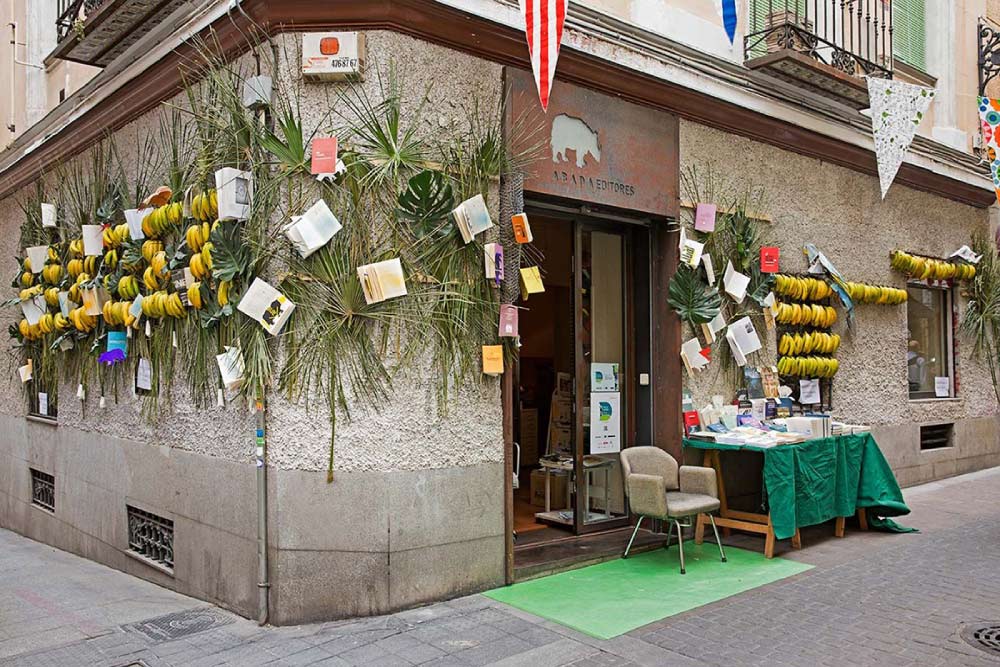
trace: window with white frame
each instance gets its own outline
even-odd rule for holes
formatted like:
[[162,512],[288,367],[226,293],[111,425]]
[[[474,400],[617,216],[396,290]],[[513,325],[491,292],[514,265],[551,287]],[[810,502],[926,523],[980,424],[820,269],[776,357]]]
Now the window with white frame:
[[912,284],[908,286],[907,317],[907,329],[908,333],[906,354],[909,397],[915,399],[949,398],[955,396],[952,340],[953,332],[953,295],[951,289],[927,286],[922,284]]

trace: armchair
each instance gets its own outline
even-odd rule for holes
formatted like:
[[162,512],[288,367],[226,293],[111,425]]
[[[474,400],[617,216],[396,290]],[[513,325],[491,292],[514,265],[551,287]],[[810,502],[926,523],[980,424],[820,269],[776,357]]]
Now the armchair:
[[627,496],[632,513],[640,515],[622,558],[626,558],[643,520],[647,518],[668,521],[672,526],[668,527],[666,548],[670,549],[670,529],[676,527],[678,542],[681,574],[685,574],[682,526],[690,526],[690,518],[703,514],[708,516],[719,547],[722,563],[727,561],[712,514],[720,508],[715,469],[692,466],[678,466],[677,462],[671,455],[656,447],[643,446],[624,449],[620,455]]

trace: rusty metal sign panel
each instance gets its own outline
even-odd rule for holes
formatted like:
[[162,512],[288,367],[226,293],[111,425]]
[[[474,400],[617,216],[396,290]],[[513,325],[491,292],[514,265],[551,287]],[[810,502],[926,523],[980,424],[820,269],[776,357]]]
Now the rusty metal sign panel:
[[541,109],[531,74],[523,70],[507,67],[508,103],[508,132],[514,153],[531,157],[525,169],[524,190],[650,214],[676,217],[678,213],[678,120],[675,116],[561,81],[554,83],[547,114]]

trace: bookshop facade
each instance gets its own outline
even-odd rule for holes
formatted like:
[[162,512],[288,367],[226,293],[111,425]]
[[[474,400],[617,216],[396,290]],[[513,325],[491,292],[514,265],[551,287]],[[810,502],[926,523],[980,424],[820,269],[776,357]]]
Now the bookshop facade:
[[[782,119],[790,102],[751,111],[665,73],[666,62],[685,64],[683,53],[660,58],[606,39],[574,34],[562,51],[548,113],[540,114],[521,29],[438,2],[406,0],[378,3],[276,2],[243,3],[252,18],[276,31],[279,75],[297,80],[302,30],[363,29],[373,71],[362,84],[375,100],[394,63],[407,63],[402,109],[430,109],[417,132],[443,133],[468,129],[457,99],[506,113],[508,144],[531,160],[486,199],[508,259],[503,303],[518,304],[521,346],[499,379],[453,387],[445,413],[426,386],[435,366],[393,380],[393,392],[382,408],[338,415],[332,483],[327,484],[331,428],[324,401],[295,402],[277,390],[268,396],[266,416],[270,623],[284,624],[381,613],[498,586],[559,562],[554,548],[586,538],[618,552],[629,523],[617,452],[632,445],[656,445],[680,457],[684,390],[699,407],[729,384],[715,369],[689,379],[680,361],[681,328],[665,297],[678,261],[679,225],[689,213],[680,183],[688,168],[716,169],[735,182],[763,186],[770,194],[763,231],[789,271],[803,270],[802,246],[815,243],[851,280],[908,287],[888,264],[891,249],[944,257],[989,225],[990,183],[974,184],[907,164],[883,203],[870,151]],[[96,390],[77,400],[77,383],[62,380],[57,420],[28,418],[21,384],[11,372],[0,385],[0,526],[253,617],[258,615],[255,424],[244,405],[196,407],[179,374],[172,408],[150,425],[127,392],[99,407]],[[1000,464],[1000,422],[990,380],[954,327],[967,304],[958,290],[914,290],[910,309],[864,306],[856,329],[842,342],[833,408],[846,421],[870,425],[903,486]],[[102,98],[95,93],[78,124],[68,108],[48,115],[38,131],[0,156],[0,250],[14,258],[24,201],[48,160],[90,159],[84,150],[110,132],[126,157],[159,128],[169,110],[156,104],[171,100],[183,106],[180,51],[156,61],[138,60],[155,86],[129,87],[110,69],[99,77],[120,93]],[[129,549],[129,511],[169,520],[173,569],[152,568]],[[328,108],[340,83],[307,83],[300,92],[304,136],[329,127]],[[221,43],[252,67],[243,16],[221,14],[214,25]],[[55,510],[42,512],[31,499],[40,474],[54,478]],[[545,290],[518,299],[517,267],[536,267]],[[525,211],[534,240],[519,251],[508,221]],[[934,448],[920,446],[929,426],[950,434]],[[934,378],[951,374],[948,397],[934,397]],[[761,359],[776,359],[775,337],[762,335]],[[14,159],[17,152],[38,141],[30,159]],[[724,341],[713,353],[729,354]]]

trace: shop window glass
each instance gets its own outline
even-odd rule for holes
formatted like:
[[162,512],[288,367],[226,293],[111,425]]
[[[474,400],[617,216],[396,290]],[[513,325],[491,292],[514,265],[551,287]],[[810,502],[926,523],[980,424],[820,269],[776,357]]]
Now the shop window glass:
[[[951,340],[952,314],[952,296],[949,290],[912,285],[908,287],[907,317],[908,333],[906,357],[908,382],[910,398],[946,398],[953,395]],[[947,379],[947,393],[943,390]]]

